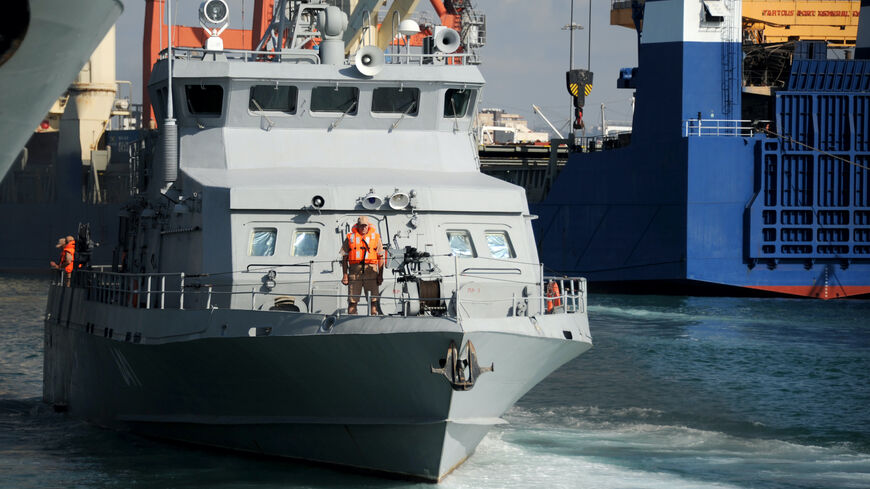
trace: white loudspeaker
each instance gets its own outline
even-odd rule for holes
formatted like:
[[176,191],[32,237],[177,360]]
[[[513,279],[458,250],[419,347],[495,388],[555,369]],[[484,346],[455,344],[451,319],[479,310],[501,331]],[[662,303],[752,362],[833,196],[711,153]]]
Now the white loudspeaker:
[[436,49],[441,52],[447,54],[455,52],[460,47],[461,41],[460,35],[456,30],[446,27],[438,26],[434,35],[434,41]]
[[372,77],[378,74],[383,69],[385,62],[385,56],[383,51],[376,46],[366,46],[357,51],[355,58],[355,66],[361,74]]

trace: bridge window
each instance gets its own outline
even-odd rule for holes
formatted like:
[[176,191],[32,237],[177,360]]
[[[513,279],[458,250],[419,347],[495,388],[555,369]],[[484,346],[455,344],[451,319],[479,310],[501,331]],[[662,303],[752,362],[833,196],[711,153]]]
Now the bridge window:
[[319,230],[297,230],[294,234],[293,243],[293,247],[291,251],[291,256],[316,256],[317,254],[319,241]]
[[310,108],[312,112],[334,112],[345,113],[351,115],[356,115],[357,111],[359,93],[359,89],[355,87],[341,87],[332,86],[328,87],[313,87]]
[[468,89],[448,89],[445,96],[444,113],[444,118],[464,118],[472,101],[473,91]]
[[704,10],[704,20],[707,22],[724,22],[725,17],[729,15],[727,8],[722,0],[703,0]]
[[219,85],[185,85],[185,92],[188,112],[192,115],[203,117],[219,117],[222,115],[223,97],[223,87]]
[[469,232],[465,230],[453,230],[447,231],[447,235],[450,247],[453,254],[460,257],[476,257],[476,255],[472,240]]
[[372,101],[372,113],[392,113],[416,116],[418,111],[420,92],[418,88],[380,87],[374,89]]
[[506,259],[515,258],[516,255],[507,232],[503,231],[487,231],[485,234],[488,247],[493,258]]
[[288,114],[294,114],[296,110],[298,90],[295,86],[264,85],[257,85],[250,88],[249,110],[252,112],[262,112],[267,111],[282,112]]
[[255,228],[251,234],[248,250],[248,256],[273,256],[274,254],[277,232],[277,228]]

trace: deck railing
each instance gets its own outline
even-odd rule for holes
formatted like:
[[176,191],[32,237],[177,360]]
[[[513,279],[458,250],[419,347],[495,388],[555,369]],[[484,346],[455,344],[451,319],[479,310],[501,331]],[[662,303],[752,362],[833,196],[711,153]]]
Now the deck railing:
[[[124,307],[150,309],[211,309],[220,304],[233,304],[232,308],[239,309],[240,302],[233,297],[250,296],[250,310],[256,310],[280,297],[288,296],[287,288],[306,289],[302,304],[311,313],[316,299],[334,299],[338,303],[349,298],[350,294],[314,293],[315,286],[324,283],[336,284],[335,280],[315,282],[313,278],[314,265],[328,263],[334,265],[339,262],[333,261],[279,265],[263,265],[262,271],[253,266],[237,274],[264,271],[262,283],[204,283],[209,279],[222,275],[171,273],[120,273],[101,268],[75,271],[72,278],[72,287],[84,289],[88,301]],[[532,315],[535,309],[541,313],[566,314],[586,312],[586,279],[579,277],[545,276],[539,263],[539,278],[533,281],[510,278],[524,273],[520,267],[532,264],[507,260],[494,260],[503,266],[472,266],[462,267],[464,260],[453,255],[453,274],[439,274],[442,286],[453,283],[452,295],[444,297],[382,296],[380,301],[393,300],[399,303],[398,314],[409,315],[409,304],[426,302],[444,304],[444,313],[451,317],[465,316],[464,308],[485,305],[510,304],[508,316]],[[481,285],[513,285],[516,290],[503,297],[465,298],[462,293],[461,277],[482,279]],[[277,281],[275,270],[283,267],[306,268],[307,280]],[[558,285],[558,294],[547,294],[551,281]],[[56,286],[64,286],[63,274],[57,274],[54,282]],[[367,312],[371,314],[372,302],[370,297],[364,295]],[[394,290],[401,285],[394,279],[386,279],[384,283],[393,285]],[[530,294],[517,292],[521,289],[536,291]],[[341,313],[340,306],[334,313]]]
[[[173,58],[177,60],[200,60],[207,56],[214,56],[218,55],[230,60],[246,62],[289,62],[296,63],[301,59],[310,59],[315,63],[320,62],[315,50],[308,53],[298,51],[289,51],[277,52],[242,50],[209,51],[203,48],[183,47],[173,47]],[[443,65],[448,64],[457,65],[472,64],[476,59],[476,54],[467,52],[444,54],[446,53],[421,53],[395,52],[395,45],[391,51],[385,52],[385,64]],[[163,60],[169,57],[165,49],[159,53],[159,59]],[[346,60],[346,65],[353,65],[353,59]]]
[[757,134],[765,132],[771,123],[771,121],[763,120],[737,120],[715,119],[690,119],[684,121],[684,137],[717,136],[746,137],[751,137]]

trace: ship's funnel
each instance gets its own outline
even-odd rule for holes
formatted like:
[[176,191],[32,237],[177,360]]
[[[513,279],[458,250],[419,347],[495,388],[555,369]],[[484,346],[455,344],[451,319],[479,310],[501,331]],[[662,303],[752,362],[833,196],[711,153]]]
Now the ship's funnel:
[[858,29],[856,38],[855,57],[857,59],[870,59],[870,0],[861,0]]

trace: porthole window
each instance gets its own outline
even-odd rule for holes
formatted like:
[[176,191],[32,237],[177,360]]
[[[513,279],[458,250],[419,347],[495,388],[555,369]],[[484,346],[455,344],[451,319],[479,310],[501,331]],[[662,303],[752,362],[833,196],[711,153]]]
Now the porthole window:
[[372,106],[372,113],[385,113],[404,114],[412,116],[416,116],[418,111],[420,92],[418,88],[381,87],[373,89]]
[[292,256],[316,256],[317,254],[319,242],[319,230],[297,230],[294,234],[293,243],[291,253]]
[[461,118],[465,116],[471,103],[473,92],[472,90],[464,89],[447,89],[445,96],[444,110],[443,114],[445,118]]
[[248,256],[272,256],[274,255],[277,232],[277,228],[255,228],[251,233],[248,251]]
[[461,257],[475,257],[476,255],[471,237],[469,232],[465,230],[452,230],[447,232],[447,236],[451,251],[455,255]]
[[487,231],[485,235],[488,247],[493,258],[505,259],[516,258],[516,255],[509,237],[505,231]]
[[257,85],[250,88],[249,110],[252,112],[282,112],[288,114],[293,114],[296,112],[298,89],[294,86],[266,85]]
[[311,112],[331,112],[346,113],[354,116],[357,112],[359,93],[359,89],[355,87],[340,87],[331,86],[327,87],[313,87],[310,108]]
[[222,86],[218,85],[185,85],[185,93],[188,112],[192,115],[202,117],[218,117],[222,116],[223,96],[224,91]]

